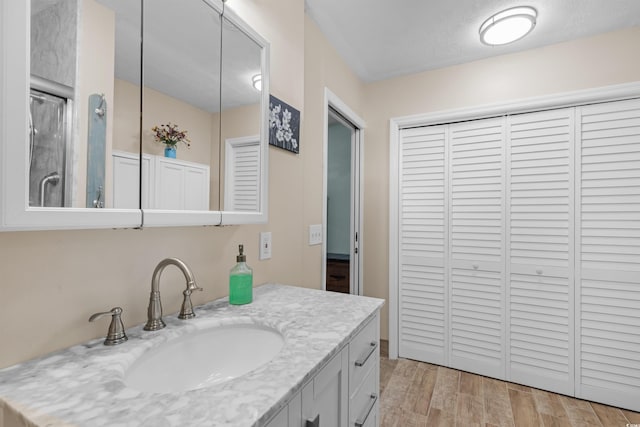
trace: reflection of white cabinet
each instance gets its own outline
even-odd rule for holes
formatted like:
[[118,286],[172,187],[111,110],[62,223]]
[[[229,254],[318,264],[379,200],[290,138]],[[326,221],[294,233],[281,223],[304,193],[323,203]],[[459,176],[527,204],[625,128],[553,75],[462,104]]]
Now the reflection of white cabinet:
[[379,317],[377,316],[369,322],[312,378],[303,387],[270,421],[266,426],[273,427],[374,427],[379,425],[379,406],[378,401],[379,379]]
[[[119,151],[112,151],[113,165],[113,184],[112,207],[118,209],[139,209],[139,157],[137,154]],[[151,179],[152,167],[152,156],[147,155],[143,155],[142,161],[143,165],[142,207],[146,208],[150,207],[150,198],[149,183],[153,180]]]
[[[149,155],[143,155],[142,208],[177,210],[209,210],[209,187],[210,169],[208,165]],[[113,151],[113,208],[137,209],[139,204],[138,186],[139,177],[138,154]]]
[[155,166],[154,207],[158,209],[183,210],[209,210],[209,167],[205,165],[162,157],[155,157]]

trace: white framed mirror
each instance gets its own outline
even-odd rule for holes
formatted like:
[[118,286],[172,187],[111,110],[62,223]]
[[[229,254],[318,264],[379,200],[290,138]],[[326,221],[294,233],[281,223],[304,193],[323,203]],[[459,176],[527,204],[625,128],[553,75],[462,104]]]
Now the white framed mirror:
[[[0,110],[2,133],[0,144],[2,151],[2,228],[12,230],[78,228],[134,227],[141,225],[141,213],[137,206],[130,208],[114,208],[110,202],[113,193],[111,156],[114,120],[116,116],[113,103],[113,73],[115,21],[114,12],[93,0],[58,1],[54,0],[3,1],[0,18],[2,26],[2,60],[0,64],[2,105]],[[132,191],[138,196],[138,183],[134,181]]]
[[[199,7],[217,27],[199,26],[206,34],[193,31],[194,36],[210,40],[209,48],[217,46],[217,54],[209,52],[208,65],[215,74],[209,76],[211,88],[219,87],[210,96],[211,112],[210,140],[207,145],[196,127],[188,133],[199,142],[199,147],[192,146],[195,157],[174,160],[164,157],[161,150],[148,149],[152,127],[173,120],[171,115],[157,118],[141,116],[145,99],[144,68],[140,55],[143,4],[150,8],[170,0],[3,0],[0,10],[2,56],[0,64],[0,115],[1,135],[0,230],[13,230],[107,228],[125,228],[147,226],[207,225],[266,222],[268,73],[269,44],[231,11],[224,11],[224,4],[215,0],[188,0],[194,8],[182,7],[180,13],[189,14]],[[234,66],[222,67],[220,49],[225,47],[218,37],[225,33],[220,24],[222,13],[233,28],[259,48],[247,62],[259,66],[263,87],[259,93],[259,185],[256,211],[224,211],[224,152],[221,120],[223,104],[219,94],[234,94],[239,90],[219,78],[221,69],[235,75]],[[164,194],[156,189],[157,167],[169,171],[163,182],[175,183],[175,165],[182,167],[187,180],[183,189],[199,195],[200,206],[176,206],[172,197],[162,205],[155,204]],[[197,48],[207,43],[187,43],[183,53],[191,53],[191,59],[200,61]],[[183,72],[167,66],[176,81],[195,80]],[[154,81],[150,72],[148,92],[167,86]],[[195,68],[187,56],[182,64],[183,69]],[[54,52],[58,63],[47,57],[46,52]],[[47,115],[56,117],[57,121],[40,120]],[[64,39],[59,28],[69,29]],[[162,51],[162,41],[158,40],[156,48]],[[199,165],[206,165],[206,171],[198,170]],[[56,42],[63,48],[47,45]],[[187,14],[184,22],[193,22]],[[137,85],[143,90],[130,90]]]
[[[148,190],[150,204],[144,207],[144,226],[244,224],[266,222],[267,161],[268,149],[267,130],[269,63],[269,43],[222,3],[206,0],[184,0],[178,4],[173,0],[146,0],[144,9],[143,62],[143,111],[142,152],[151,159],[154,181]],[[252,202],[250,209],[238,209],[225,203],[225,178],[226,168],[225,141],[235,132],[258,136],[258,144],[254,149],[250,182],[244,181]],[[169,154],[158,140],[158,133],[165,134],[170,131],[175,134],[185,132],[188,140],[178,141],[176,150]],[[262,86],[255,88],[252,77],[261,76]],[[168,21],[177,26],[175,30],[167,28]]]
[[220,202],[223,224],[237,224],[258,223],[267,222],[268,155],[269,53],[269,46],[256,34],[232,13],[226,11],[223,17],[222,32],[222,68],[220,136],[221,159],[220,166]]

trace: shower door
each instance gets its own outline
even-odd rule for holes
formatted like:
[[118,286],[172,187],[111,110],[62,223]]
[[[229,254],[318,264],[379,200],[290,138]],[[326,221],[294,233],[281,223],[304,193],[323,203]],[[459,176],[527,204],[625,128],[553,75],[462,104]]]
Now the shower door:
[[56,207],[68,206],[66,186],[67,158],[67,131],[68,99],[45,93],[32,88],[30,94],[30,129],[28,142],[29,146],[29,206]]

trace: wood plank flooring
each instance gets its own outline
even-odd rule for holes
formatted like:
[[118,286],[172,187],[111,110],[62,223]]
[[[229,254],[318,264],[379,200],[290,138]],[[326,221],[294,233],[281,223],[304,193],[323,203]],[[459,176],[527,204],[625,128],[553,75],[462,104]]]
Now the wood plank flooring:
[[388,360],[388,342],[381,341],[380,397],[381,427],[415,427],[462,426],[563,427],[593,426],[604,427],[625,427],[629,424],[640,424],[640,414],[544,391],[430,364],[403,359]]

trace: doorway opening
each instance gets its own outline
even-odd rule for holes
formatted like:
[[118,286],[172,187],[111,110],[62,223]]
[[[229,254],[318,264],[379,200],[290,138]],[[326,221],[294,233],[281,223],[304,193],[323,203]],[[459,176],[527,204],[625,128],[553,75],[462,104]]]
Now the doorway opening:
[[361,234],[362,213],[361,209],[362,133],[363,121],[327,90],[325,142],[325,163],[323,228],[325,232],[323,255],[323,283],[325,290],[362,295]]

